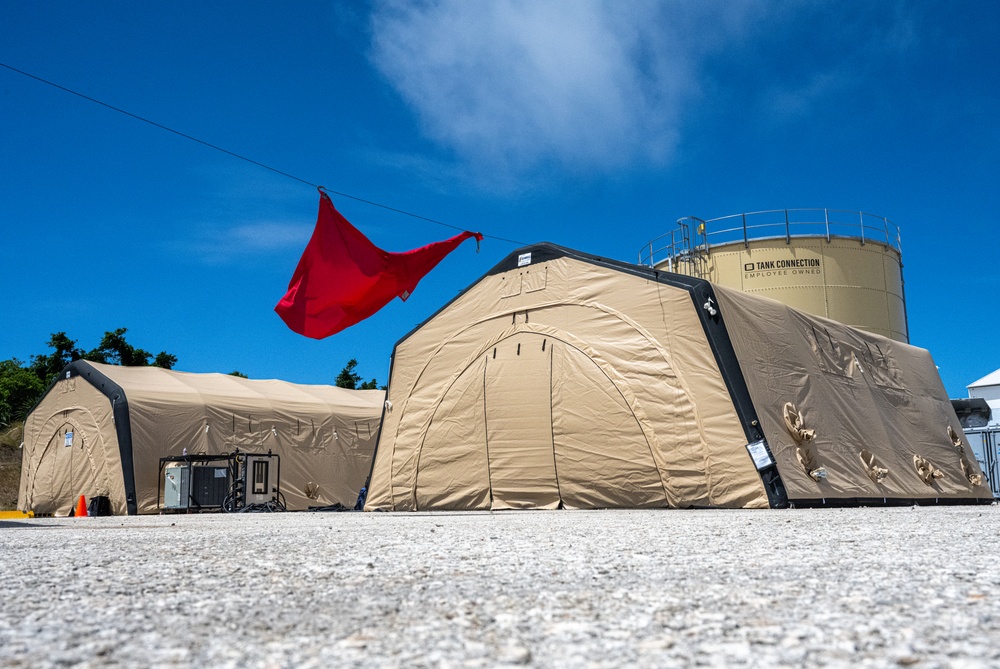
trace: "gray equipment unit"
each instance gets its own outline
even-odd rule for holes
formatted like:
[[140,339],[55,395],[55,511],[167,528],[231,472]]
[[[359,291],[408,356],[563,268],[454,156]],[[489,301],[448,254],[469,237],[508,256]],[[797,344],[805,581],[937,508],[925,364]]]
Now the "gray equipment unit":
[[965,428],[964,433],[975,456],[987,480],[995,498],[1000,498],[1000,425],[995,425],[979,428]]
[[186,508],[190,485],[190,472],[187,466],[175,464],[165,467],[164,472],[163,508],[170,509]]
[[172,510],[193,508],[198,509],[221,508],[231,485],[228,465],[195,465],[191,463],[181,464],[174,463],[164,468],[163,508]]
[[972,398],[952,399],[951,401],[970,446],[987,480],[995,498],[1000,498],[1000,425],[992,421],[992,410],[986,399],[976,397]]

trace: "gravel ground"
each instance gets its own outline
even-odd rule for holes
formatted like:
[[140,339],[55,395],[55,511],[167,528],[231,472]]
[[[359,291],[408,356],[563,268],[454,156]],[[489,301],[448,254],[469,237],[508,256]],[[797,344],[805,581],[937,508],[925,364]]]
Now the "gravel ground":
[[42,519],[0,522],[0,555],[4,575],[0,601],[0,667],[342,667],[486,667],[516,665],[541,667],[696,666],[815,667],[1000,667],[1000,506],[978,507],[756,511],[634,511],[393,514],[325,513]]

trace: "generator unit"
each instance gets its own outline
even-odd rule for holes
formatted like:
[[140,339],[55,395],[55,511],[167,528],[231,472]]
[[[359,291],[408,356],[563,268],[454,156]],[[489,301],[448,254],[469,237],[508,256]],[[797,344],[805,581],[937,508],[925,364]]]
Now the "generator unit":
[[284,500],[280,492],[280,457],[272,453],[243,453],[238,451],[228,454],[195,454],[160,458],[162,494],[162,510],[181,511],[221,510],[227,512],[254,511],[285,511]]
[[164,467],[163,492],[163,509],[221,509],[231,486],[231,477],[229,463],[211,464],[196,464],[189,462],[184,464],[176,463]]

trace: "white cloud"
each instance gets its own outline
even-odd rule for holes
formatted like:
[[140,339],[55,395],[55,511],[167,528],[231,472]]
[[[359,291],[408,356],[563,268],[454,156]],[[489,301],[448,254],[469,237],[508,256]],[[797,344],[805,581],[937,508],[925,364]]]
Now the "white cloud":
[[244,223],[226,228],[210,227],[204,228],[191,239],[170,244],[185,255],[191,256],[200,262],[212,265],[229,263],[239,259],[287,251],[295,249],[300,250],[304,249],[312,233],[314,225],[300,222],[289,223],[267,222]]
[[[719,82],[731,91],[737,90],[754,118],[765,125],[782,126],[811,116],[820,108],[830,109],[874,83],[884,88],[883,78],[897,75],[919,41],[917,26],[919,12],[905,3],[869,3],[862,5],[815,3],[784,4],[772,2],[760,6],[763,11],[743,31],[751,40],[722,52],[722,60],[734,64],[727,74],[737,79]],[[747,94],[747,83],[753,87],[752,94]]]
[[[703,42],[696,27],[709,19],[708,11],[654,2],[615,3],[592,0],[565,2],[467,2],[463,0],[446,0],[430,3],[386,3],[373,13],[373,62],[418,114],[428,135],[468,161],[491,170],[520,172],[550,162],[569,169],[612,170],[636,163],[663,164],[670,160],[679,136],[679,123],[685,104],[698,96],[697,61]],[[721,16],[711,16],[716,30],[727,30]],[[716,13],[730,16],[730,9]]]
[[[609,174],[624,168],[668,165],[673,157],[686,126],[695,126],[710,104],[736,105],[772,124],[808,114],[815,106],[855,88],[869,74],[868,62],[908,51],[915,37],[906,4],[869,10],[819,3],[784,4],[761,0],[662,2],[655,0],[498,0],[486,2],[463,0],[385,0],[373,10],[371,61],[417,115],[426,135],[450,151],[462,164],[499,182],[528,174],[544,174],[540,167]],[[804,57],[796,59],[790,40]]]
[[811,75],[807,81],[798,83],[794,86],[774,85],[768,89],[763,97],[762,104],[767,116],[774,122],[783,122],[806,115],[817,104],[841,92],[849,89],[854,81],[844,72],[820,71]]
[[205,196],[177,215],[176,236],[166,241],[164,246],[175,254],[206,265],[225,265],[233,262],[302,251],[307,244],[315,225],[318,196],[310,194],[309,187],[249,164],[228,160],[197,165],[192,171],[205,182]]
[[222,235],[226,242],[250,252],[276,250],[305,245],[313,229],[313,225],[297,224],[257,223],[236,226]]

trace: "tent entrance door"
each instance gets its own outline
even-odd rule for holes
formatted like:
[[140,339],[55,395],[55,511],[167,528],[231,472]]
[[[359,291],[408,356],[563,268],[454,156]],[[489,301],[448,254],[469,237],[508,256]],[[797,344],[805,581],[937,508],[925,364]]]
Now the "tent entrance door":
[[559,508],[560,498],[552,436],[551,403],[551,346],[543,337],[531,332],[520,332],[498,343],[494,351],[487,354],[485,373],[485,411],[487,446],[493,509],[543,508]]
[[27,492],[29,503],[36,514],[67,515],[73,510],[80,495],[84,495],[88,500],[95,495],[109,495],[111,491],[107,473],[108,469],[104,443],[94,418],[86,409],[74,408],[67,411],[60,411],[46,422],[45,432],[51,435],[34,466],[34,475],[29,484]]
[[[615,380],[604,366],[581,348],[560,337],[558,333],[521,330],[503,338],[472,361],[450,385],[434,407],[416,460],[401,459],[395,464],[400,470],[414,466],[413,508],[486,509],[648,507],[669,506],[663,472],[653,456],[652,431],[643,428],[643,413],[637,413],[635,400],[622,379]],[[400,427],[400,434],[416,432],[417,423]],[[405,495],[408,490],[395,488],[394,494]]]

